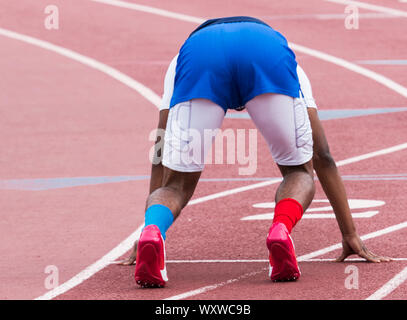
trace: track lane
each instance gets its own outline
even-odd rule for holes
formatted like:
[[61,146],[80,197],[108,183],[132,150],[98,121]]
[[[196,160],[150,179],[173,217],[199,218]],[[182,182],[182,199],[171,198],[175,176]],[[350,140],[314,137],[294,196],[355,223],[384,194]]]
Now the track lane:
[[[119,59],[112,63],[117,63],[122,65],[123,68],[127,70],[131,69],[131,66],[124,61],[126,61],[125,57],[123,60]],[[165,68],[165,63],[162,63],[161,67],[160,65],[160,70],[162,70],[162,73]],[[396,100],[394,103],[398,103]],[[158,87],[161,85],[157,84]],[[356,92],[360,90],[355,90]],[[385,97],[382,98],[385,100]],[[61,39],[57,40],[60,41],[60,40]],[[321,80],[323,80],[322,77]],[[331,91],[334,92],[334,91],[335,90]],[[65,38],[64,41],[66,40]],[[147,58],[146,61],[148,60]],[[157,61],[159,61],[158,59]],[[367,85],[366,87],[368,87]],[[389,96],[391,96],[390,94]]]

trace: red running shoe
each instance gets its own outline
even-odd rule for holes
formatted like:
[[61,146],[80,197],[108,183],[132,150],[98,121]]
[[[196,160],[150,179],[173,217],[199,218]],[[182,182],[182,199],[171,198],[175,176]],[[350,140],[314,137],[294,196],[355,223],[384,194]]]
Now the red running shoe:
[[283,223],[274,223],[271,227],[266,241],[269,252],[269,275],[272,281],[293,281],[298,279],[301,274],[297,263],[294,245],[292,240],[286,227]]
[[165,263],[165,244],[158,227],[154,225],[150,225],[145,227],[141,234],[138,244],[137,251],[135,274],[135,281],[142,287],[152,288],[157,287],[164,287],[166,282],[168,281]]

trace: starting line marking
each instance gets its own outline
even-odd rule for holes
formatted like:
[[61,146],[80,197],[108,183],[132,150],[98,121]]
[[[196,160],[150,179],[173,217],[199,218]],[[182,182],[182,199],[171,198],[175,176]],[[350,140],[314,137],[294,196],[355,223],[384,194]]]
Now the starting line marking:
[[[206,259],[190,260],[192,259],[185,260],[179,259],[181,260],[166,260],[166,263],[175,264],[189,264],[210,263],[268,263],[269,259]],[[300,262],[335,262],[336,260],[332,258],[313,258],[309,259],[303,260]],[[349,262],[366,262],[366,260],[361,258],[348,258],[344,260],[344,263]],[[390,258],[394,261],[401,261],[399,262],[407,261],[407,258]],[[122,260],[115,260],[109,264],[114,265],[120,264]],[[135,263],[132,264],[135,265]]]
[[[256,272],[247,273],[237,278],[232,279],[216,284],[203,287],[190,291],[164,299],[165,300],[179,300],[187,298],[207,292],[241,280],[252,276],[262,272],[268,268],[264,268]],[[361,237],[362,240],[365,240],[373,238],[396,231],[407,227],[407,220],[405,222],[388,227],[362,236]],[[313,258],[335,250],[340,249],[342,245],[341,243],[337,243],[328,247],[298,257],[297,260],[299,262],[307,261]]]
[[[183,263],[189,263],[193,264],[198,263],[268,263],[269,260],[265,259],[243,259],[227,260],[229,259],[224,260],[220,259],[216,260],[212,260],[208,259],[210,260],[168,260],[165,262],[174,264]],[[314,258],[312,259],[308,259],[300,261],[303,262],[335,262],[335,259],[328,259],[330,258],[322,259]],[[364,262],[367,261],[361,258],[350,258],[343,261],[346,262]],[[392,258],[393,261],[407,261],[407,258]]]

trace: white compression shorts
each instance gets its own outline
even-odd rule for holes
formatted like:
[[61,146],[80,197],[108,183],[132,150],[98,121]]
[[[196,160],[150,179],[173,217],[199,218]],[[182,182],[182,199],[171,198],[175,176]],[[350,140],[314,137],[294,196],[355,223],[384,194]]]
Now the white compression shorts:
[[[284,95],[271,93],[259,95],[248,102],[245,106],[251,118],[269,146],[273,159],[277,164],[287,166],[301,165],[311,160],[313,152],[312,132],[306,107],[317,108],[313,98],[311,85],[304,71],[298,66],[297,71],[301,86],[300,98],[294,98]],[[201,172],[204,168],[206,156],[211,148],[214,139],[222,124],[225,114],[223,108],[209,100],[203,99],[195,99],[175,105],[170,109],[166,128],[162,164],[173,170],[183,172]],[[165,78],[163,99],[160,110],[168,109],[173,91],[177,57],[175,57],[169,67]]]

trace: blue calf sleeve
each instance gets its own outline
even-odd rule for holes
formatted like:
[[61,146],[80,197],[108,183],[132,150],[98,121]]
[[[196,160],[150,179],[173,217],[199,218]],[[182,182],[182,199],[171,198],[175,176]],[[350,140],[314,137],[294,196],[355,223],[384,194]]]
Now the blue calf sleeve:
[[164,240],[166,239],[166,232],[173,222],[174,218],[172,213],[170,209],[163,205],[157,204],[150,206],[147,210],[145,214],[145,226],[152,225],[156,225],[159,229]]

